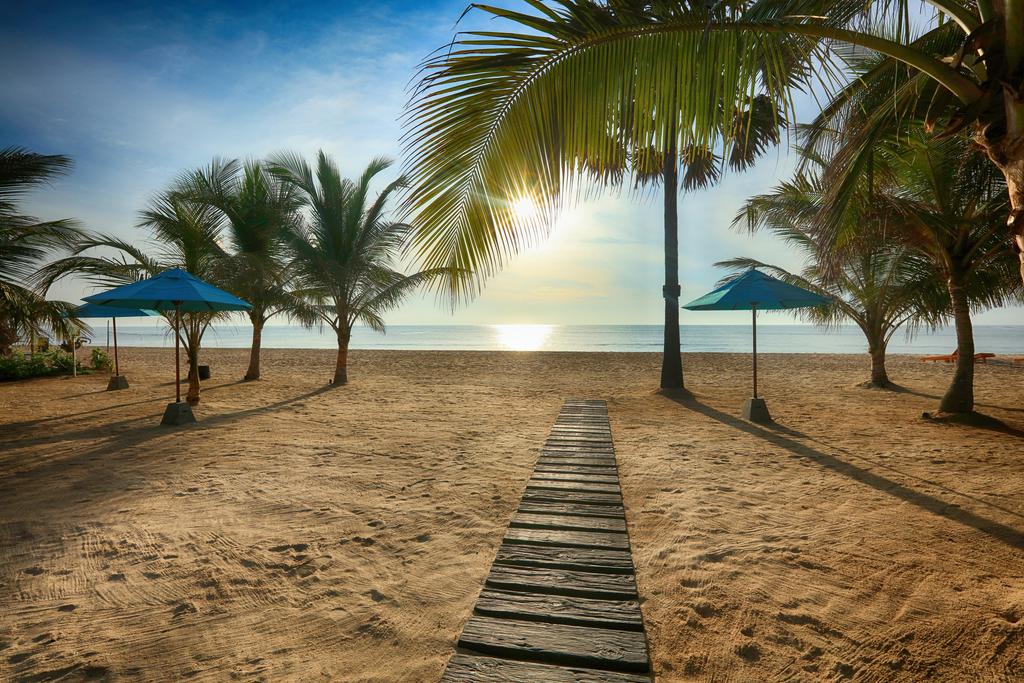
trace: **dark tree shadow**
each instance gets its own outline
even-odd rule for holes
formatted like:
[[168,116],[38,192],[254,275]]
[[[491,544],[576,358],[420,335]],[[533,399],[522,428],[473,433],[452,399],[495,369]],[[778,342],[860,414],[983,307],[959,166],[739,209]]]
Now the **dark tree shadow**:
[[[722,412],[701,402],[696,398],[667,398],[687,409],[714,420],[724,425],[762,439],[776,447],[809,459],[826,468],[914,505],[933,514],[952,520],[975,529],[1015,549],[1024,550],[1024,533],[1014,528],[963,509],[957,505],[911,488],[873,472],[787,437],[798,436],[805,438],[802,434],[777,425],[763,427]],[[1024,516],[943,486],[945,490],[1022,518]],[[895,473],[900,471],[890,467]]]

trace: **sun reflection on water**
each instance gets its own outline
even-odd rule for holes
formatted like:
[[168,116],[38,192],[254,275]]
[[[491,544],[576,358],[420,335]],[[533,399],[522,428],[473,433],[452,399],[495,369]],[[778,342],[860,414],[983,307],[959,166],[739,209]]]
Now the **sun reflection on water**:
[[498,341],[505,349],[517,351],[532,351],[541,349],[554,326],[537,324],[507,324],[493,326],[497,335]]

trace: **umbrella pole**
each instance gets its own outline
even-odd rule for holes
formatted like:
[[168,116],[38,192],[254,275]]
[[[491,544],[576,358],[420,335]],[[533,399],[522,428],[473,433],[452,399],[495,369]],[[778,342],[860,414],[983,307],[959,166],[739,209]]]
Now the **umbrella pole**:
[[176,353],[175,357],[176,361],[176,402],[181,403],[180,392],[180,354],[179,350],[180,346],[180,303],[175,302],[175,349]]
[[118,350],[117,338],[116,323],[116,317],[111,319],[113,330],[114,351],[115,361],[115,377],[119,375]]
[[756,327],[757,311],[756,304],[752,304],[752,320],[753,342],[753,398],[758,398],[757,379],[757,338]]
[[73,377],[77,378],[77,336],[72,338],[70,343],[72,347],[73,371]]

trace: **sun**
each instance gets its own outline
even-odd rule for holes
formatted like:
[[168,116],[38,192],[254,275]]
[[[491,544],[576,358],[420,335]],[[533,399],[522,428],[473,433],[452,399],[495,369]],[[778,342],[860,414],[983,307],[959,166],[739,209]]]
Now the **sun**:
[[532,351],[541,349],[544,345],[547,338],[553,329],[553,325],[521,324],[504,324],[494,326],[499,344],[507,350],[520,351]]
[[514,216],[521,221],[530,220],[536,218],[539,212],[539,207],[532,197],[524,195],[512,201],[511,206]]

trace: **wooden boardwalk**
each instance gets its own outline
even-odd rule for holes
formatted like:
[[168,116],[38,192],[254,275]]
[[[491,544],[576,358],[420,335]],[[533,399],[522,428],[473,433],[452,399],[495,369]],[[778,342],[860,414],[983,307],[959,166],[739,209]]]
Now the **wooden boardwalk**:
[[566,401],[546,442],[470,618],[458,642],[458,651],[451,659],[441,681],[454,682],[518,681],[541,682],[650,682],[649,661],[636,587],[607,409],[603,401]]

